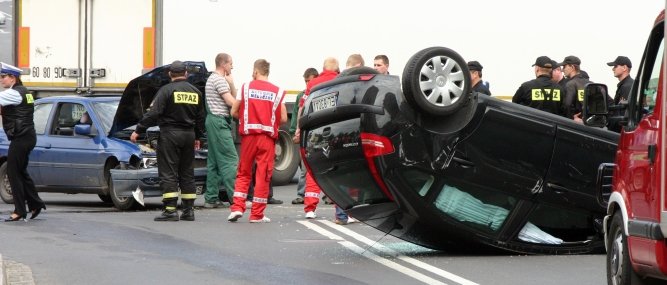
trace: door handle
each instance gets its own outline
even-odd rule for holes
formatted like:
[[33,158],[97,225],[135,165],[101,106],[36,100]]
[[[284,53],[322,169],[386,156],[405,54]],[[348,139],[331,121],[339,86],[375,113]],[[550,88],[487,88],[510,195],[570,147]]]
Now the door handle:
[[555,193],[559,194],[563,194],[569,192],[569,189],[565,187],[561,186],[557,184],[551,183],[547,183],[547,186],[553,190],[554,190]]

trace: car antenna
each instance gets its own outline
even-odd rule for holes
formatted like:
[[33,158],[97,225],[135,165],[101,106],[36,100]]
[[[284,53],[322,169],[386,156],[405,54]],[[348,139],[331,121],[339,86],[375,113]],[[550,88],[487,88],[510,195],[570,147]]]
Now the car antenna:
[[372,244],[366,247],[362,253],[361,254],[361,255],[365,254],[365,252],[371,249],[394,230],[398,228],[398,224],[395,220],[394,222],[394,226],[382,236],[379,238]]

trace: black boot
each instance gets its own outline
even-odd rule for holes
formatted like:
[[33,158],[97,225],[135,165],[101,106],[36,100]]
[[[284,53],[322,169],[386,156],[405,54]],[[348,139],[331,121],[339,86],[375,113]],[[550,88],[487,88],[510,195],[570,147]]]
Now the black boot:
[[162,213],[154,218],[154,221],[179,221],[179,217],[177,212],[176,211],[172,211],[164,210]]
[[194,208],[193,209],[194,200],[187,199],[189,200],[182,200],[183,211],[180,217],[181,220],[192,221],[196,220],[195,219]]

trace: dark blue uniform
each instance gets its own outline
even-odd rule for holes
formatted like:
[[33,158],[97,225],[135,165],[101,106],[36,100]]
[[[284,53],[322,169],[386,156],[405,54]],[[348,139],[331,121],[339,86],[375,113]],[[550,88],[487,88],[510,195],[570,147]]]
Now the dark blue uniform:
[[7,174],[12,191],[15,207],[14,213],[20,217],[26,218],[27,214],[26,207],[26,201],[29,209],[34,214],[31,218],[36,216],[35,211],[39,211],[45,209],[45,205],[36,191],[34,183],[27,171],[29,159],[29,155],[36,145],[36,136],[33,119],[34,105],[34,98],[22,84],[16,83],[9,92],[15,91],[19,93],[22,101],[17,105],[5,105],[2,109],[2,122],[4,130],[10,142],[7,159]]

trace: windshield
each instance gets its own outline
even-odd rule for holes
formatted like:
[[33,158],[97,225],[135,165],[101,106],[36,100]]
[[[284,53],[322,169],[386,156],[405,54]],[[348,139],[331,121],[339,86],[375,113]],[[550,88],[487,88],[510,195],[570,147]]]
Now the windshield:
[[99,119],[99,122],[101,126],[103,133],[108,134],[111,128],[116,111],[119,103],[118,99],[113,101],[94,102],[92,105]]

